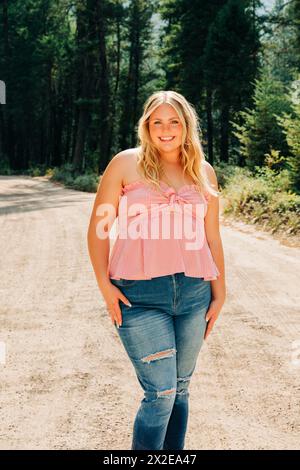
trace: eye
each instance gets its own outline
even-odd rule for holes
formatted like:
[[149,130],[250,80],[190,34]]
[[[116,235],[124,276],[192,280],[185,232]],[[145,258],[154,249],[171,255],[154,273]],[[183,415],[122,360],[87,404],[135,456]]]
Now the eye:
[[[177,120],[173,120],[171,121],[172,125],[178,125],[179,123],[179,121]],[[155,125],[159,125],[162,123],[159,121],[153,121],[153,124]]]

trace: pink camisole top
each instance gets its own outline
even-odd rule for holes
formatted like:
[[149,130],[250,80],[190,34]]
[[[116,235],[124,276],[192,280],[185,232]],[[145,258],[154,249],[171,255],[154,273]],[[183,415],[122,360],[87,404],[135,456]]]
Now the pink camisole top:
[[204,220],[210,195],[209,193],[203,194],[198,191],[196,185],[192,184],[184,185],[176,191],[173,187],[169,187],[166,183],[160,182],[161,193],[144,181],[140,180],[123,186],[119,200],[117,223],[117,235],[109,256],[108,271],[109,277],[115,279],[145,279],[182,272],[187,276],[204,278],[204,280],[216,280],[220,273],[214,261],[206,239]]

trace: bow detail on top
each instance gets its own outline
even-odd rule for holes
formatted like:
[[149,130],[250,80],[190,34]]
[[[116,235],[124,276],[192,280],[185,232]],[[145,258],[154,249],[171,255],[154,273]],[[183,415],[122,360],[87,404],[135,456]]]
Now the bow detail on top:
[[169,202],[168,203],[169,206],[172,206],[177,203],[177,204],[181,204],[190,203],[190,200],[187,199],[182,196],[178,193],[176,192],[174,188],[171,187],[167,189],[164,194],[168,199]]
[[[148,239],[152,237],[155,239],[165,238],[165,232],[172,232],[171,237],[186,239],[190,241],[193,245],[195,236],[198,244],[197,249],[202,248],[204,241],[204,226],[205,204],[193,195],[181,188],[177,192],[173,187],[169,187],[161,193],[154,192],[149,198],[147,193],[144,195],[139,193],[137,198],[129,198],[129,204],[126,196],[122,197],[119,204],[118,224],[119,238],[125,239],[130,237],[134,240],[137,238]],[[174,214],[170,218],[170,212]]]
[[[196,218],[196,212],[194,212],[195,204],[192,203],[191,199],[186,198],[176,191],[173,187],[169,188],[160,195],[146,204],[139,203],[133,204],[133,207],[127,207],[127,201],[126,197],[121,199],[119,210],[119,222],[120,234],[124,234],[125,238],[129,225],[132,229],[140,225],[142,231],[148,229],[147,224],[149,216],[152,220],[158,218],[165,213],[172,212],[181,217]],[[204,209],[203,204],[200,204],[200,211],[199,215],[201,220],[198,222],[203,223]],[[146,221],[146,225],[142,224]]]

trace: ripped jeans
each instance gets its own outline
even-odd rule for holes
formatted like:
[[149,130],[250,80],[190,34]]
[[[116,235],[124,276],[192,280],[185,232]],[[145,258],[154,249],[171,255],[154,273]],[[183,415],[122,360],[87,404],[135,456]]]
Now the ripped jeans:
[[160,276],[145,280],[110,279],[111,283],[119,288],[133,306],[127,306],[120,299],[119,303],[122,315],[122,324],[118,329],[115,323],[115,328],[134,367],[137,378],[144,392],[134,423],[131,450],[180,450],[184,448],[189,409],[189,385],[203,341],[206,328],[205,316],[211,301],[211,281],[205,281],[204,278],[189,277],[182,272],[170,275]]

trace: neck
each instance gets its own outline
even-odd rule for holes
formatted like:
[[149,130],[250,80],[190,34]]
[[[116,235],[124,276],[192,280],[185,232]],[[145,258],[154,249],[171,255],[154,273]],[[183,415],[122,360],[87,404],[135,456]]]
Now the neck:
[[164,164],[169,165],[178,165],[180,162],[180,151],[177,149],[173,150],[175,151],[165,152],[158,152],[160,153],[160,157]]

